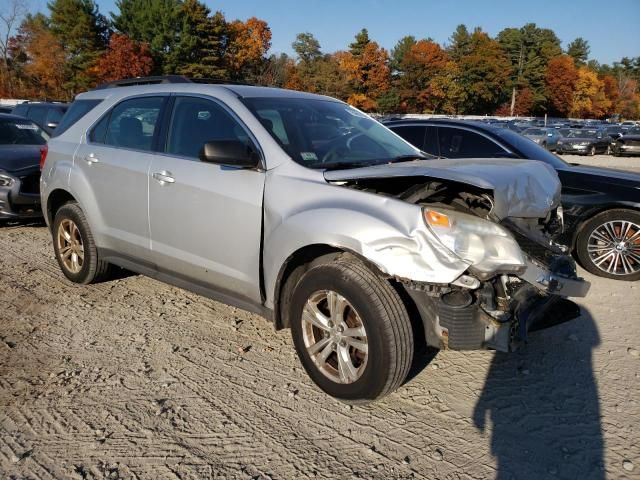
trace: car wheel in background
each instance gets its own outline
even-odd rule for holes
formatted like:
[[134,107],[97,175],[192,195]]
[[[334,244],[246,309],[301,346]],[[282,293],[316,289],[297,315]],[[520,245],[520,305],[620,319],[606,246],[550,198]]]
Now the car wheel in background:
[[579,232],[576,245],[576,252],[582,266],[591,273],[603,277],[631,281],[640,280],[640,213],[631,210],[615,209],[598,214],[583,225]]
[[612,150],[610,145],[608,145],[605,152],[606,155],[610,155],[612,154]]
[[55,256],[62,271],[67,278],[75,283],[85,284],[94,283],[106,279],[110,272],[110,263],[99,260],[99,255],[87,221],[81,208],[75,203],[67,203],[56,212],[52,228],[53,239]]
[[290,305],[290,313],[292,336],[297,353],[305,369],[311,378],[324,392],[343,401],[353,403],[366,403],[382,397],[398,388],[406,378],[413,358],[414,342],[411,322],[405,306],[399,295],[387,281],[381,278],[356,259],[349,257],[339,257],[334,260],[310,268],[301,278],[294,289]]
[[594,156],[596,153],[596,148],[595,146],[591,146],[589,150],[589,154],[590,156]]

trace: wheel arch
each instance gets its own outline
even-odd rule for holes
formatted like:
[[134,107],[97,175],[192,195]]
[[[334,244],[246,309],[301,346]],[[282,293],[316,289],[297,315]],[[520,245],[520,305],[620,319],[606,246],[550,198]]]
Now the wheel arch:
[[312,244],[300,248],[291,254],[281,266],[276,279],[274,291],[274,325],[277,330],[289,327],[290,323],[287,314],[287,300],[298,281],[310,267],[318,262],[331,260],[341,255],[349,255],[355,257],[376,274],[393,284],[398,282],[393,282],[390,276],[381,271],[375,264],[357,252],[343,247],[339,247],[327,244]]
[[52,225],[56,212],[65,204],[71,202],[78,202],[75,198],[71,193],[66,190],[62,189],[55,189],[48,195],[47,200],[47,205],[45,213],[47,217],[48,224]]
[[640,214],[640,205],[630,204],[607,204],[595,208],[589,211],[589,214],[582,216],[578,222],[571,238],[571,251],[575,253],[578,238],[584,229],[587,222],[591,220],[593,217],[615,210],[627,210]]

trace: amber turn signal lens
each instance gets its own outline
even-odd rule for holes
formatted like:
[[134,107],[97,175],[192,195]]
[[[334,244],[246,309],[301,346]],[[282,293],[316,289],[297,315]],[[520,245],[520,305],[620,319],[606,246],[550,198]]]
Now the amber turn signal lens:
[[427,224],[431,226],[435,226],[449,228],[451,225],[448,216],[431,210],[424,210],[424,217]]

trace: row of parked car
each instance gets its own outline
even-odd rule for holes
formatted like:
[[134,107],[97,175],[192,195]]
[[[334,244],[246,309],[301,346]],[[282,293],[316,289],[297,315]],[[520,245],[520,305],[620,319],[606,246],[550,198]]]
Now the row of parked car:
[[[294,346],[307,373],[322,390],[346,402],[366,402],[382,397],[402,384],[408,373],[418,335],[436,348],[513,350],[532,332],[578,317],[581,309],[567,297],[585,297],[591,285],[577,275],[572,253],[590,272],[623,280],[640,280],[640,176],[628,172],[572,166],[536,143],[508,129],[474,122],[387,119],[381,123],[343,102],[319,95],[262,87],[194,82],[184,77],[169,76],[114,82],[77,96],[50,138],[45,130],[25,117],[0,115],[0,159],[0,179],[0,217],[21,215],[20,206],[40,200],[42,214],[52,233],[54,253],[63,274],[72,282],[85,284],[108,279],[114,266],[129,269],[259,314],[273,321],[276,328],[291,328]],[[29,189],[27,178],[41,168],[39,194]]]
[[598,154],[610,154],[615,156],[640,155],[640,127],[636,126],[627,128],[616,125],[597,128],[589,127],[576,128],[566,127],[530,127],[523,130],[521,134],[553,152],[564,154],[593,155]]

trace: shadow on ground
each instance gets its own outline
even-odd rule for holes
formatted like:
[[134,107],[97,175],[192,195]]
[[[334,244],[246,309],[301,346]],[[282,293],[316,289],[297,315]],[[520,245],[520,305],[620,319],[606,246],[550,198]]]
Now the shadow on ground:
[[599,397],[592,364],[592,351],[600,342],[598,330],[590,313],[584,310],[580,318],[559,326],[531,334],[529,344],[516,353],[507,354],[497,353],[493,358],[484,387],[474,410],[473,420],[478,430],[485,431],[491,421],[491,452],[497,459],[497,479],[532,479],[552,478],[581,479],[604,479],[603,442],[600,415]]

